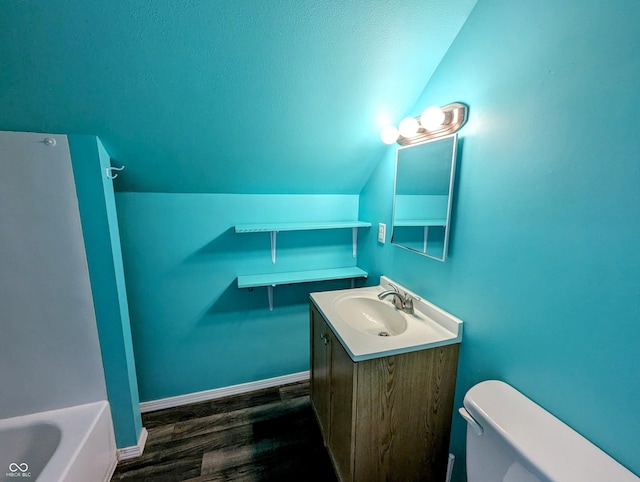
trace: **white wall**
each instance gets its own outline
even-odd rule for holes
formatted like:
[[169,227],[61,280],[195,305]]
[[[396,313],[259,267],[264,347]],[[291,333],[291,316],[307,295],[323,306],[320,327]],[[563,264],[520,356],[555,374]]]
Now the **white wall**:
[[[25,133],[0,132],[0,418],[8,417],[107,399],[96,324],[69,150],[66,136]],[[45,138],[55,139],[56,145],[51,147],[44,142]]]

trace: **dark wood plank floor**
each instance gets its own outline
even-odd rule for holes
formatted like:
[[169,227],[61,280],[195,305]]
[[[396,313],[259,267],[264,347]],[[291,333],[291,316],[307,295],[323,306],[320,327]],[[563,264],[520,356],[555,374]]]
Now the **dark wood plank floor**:
[[337,480],[327,453],[309,401],[309,382],[301,382],[210,401],[143,414],[143,423],[149,434],[143,456],[119,464],[111,481],[154,481],[163,482],[184,481],[193,482],[216,481],[321,481],[332,482]]

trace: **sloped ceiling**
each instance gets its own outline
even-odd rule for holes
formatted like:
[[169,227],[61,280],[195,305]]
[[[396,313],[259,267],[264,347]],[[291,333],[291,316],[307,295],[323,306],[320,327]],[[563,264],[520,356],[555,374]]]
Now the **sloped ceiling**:
[[115,184],[118,190],[152,192],[316,193],[358,193],[386,148],[378,138],[384,120],[396,123],[410,110],[477,0],[397,0],[381,1],[272,0],[145,0],[58,0],[0,0],[0,129],[99,135],[116,165],[127,166]]

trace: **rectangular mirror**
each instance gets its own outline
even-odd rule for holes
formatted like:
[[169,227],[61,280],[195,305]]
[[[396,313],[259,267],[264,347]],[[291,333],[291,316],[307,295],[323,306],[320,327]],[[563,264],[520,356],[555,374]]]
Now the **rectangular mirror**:
[[457,142],[457,133],[448,136],[397,149],[392,232],[392,244],[441,261],[446,259],[448,246]]

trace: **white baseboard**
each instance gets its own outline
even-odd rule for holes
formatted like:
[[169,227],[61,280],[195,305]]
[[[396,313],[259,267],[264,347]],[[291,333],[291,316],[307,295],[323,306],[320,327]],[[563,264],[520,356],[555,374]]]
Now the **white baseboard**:
[[232,395],[235,395],[291,383],[308,380],[310,376],[310,371],[306,371],[297,373],[251,382],[210,390],[145,402],[140,403],[140,407],[141,413],[143,413],[205,401],[216,399]]
[[142,428],[137,445],[132,446],[123,448],[117,450],[117,457],[118,461],[121,461],[138,457],[142,455],[147,439],[148,433],[145,427]]

